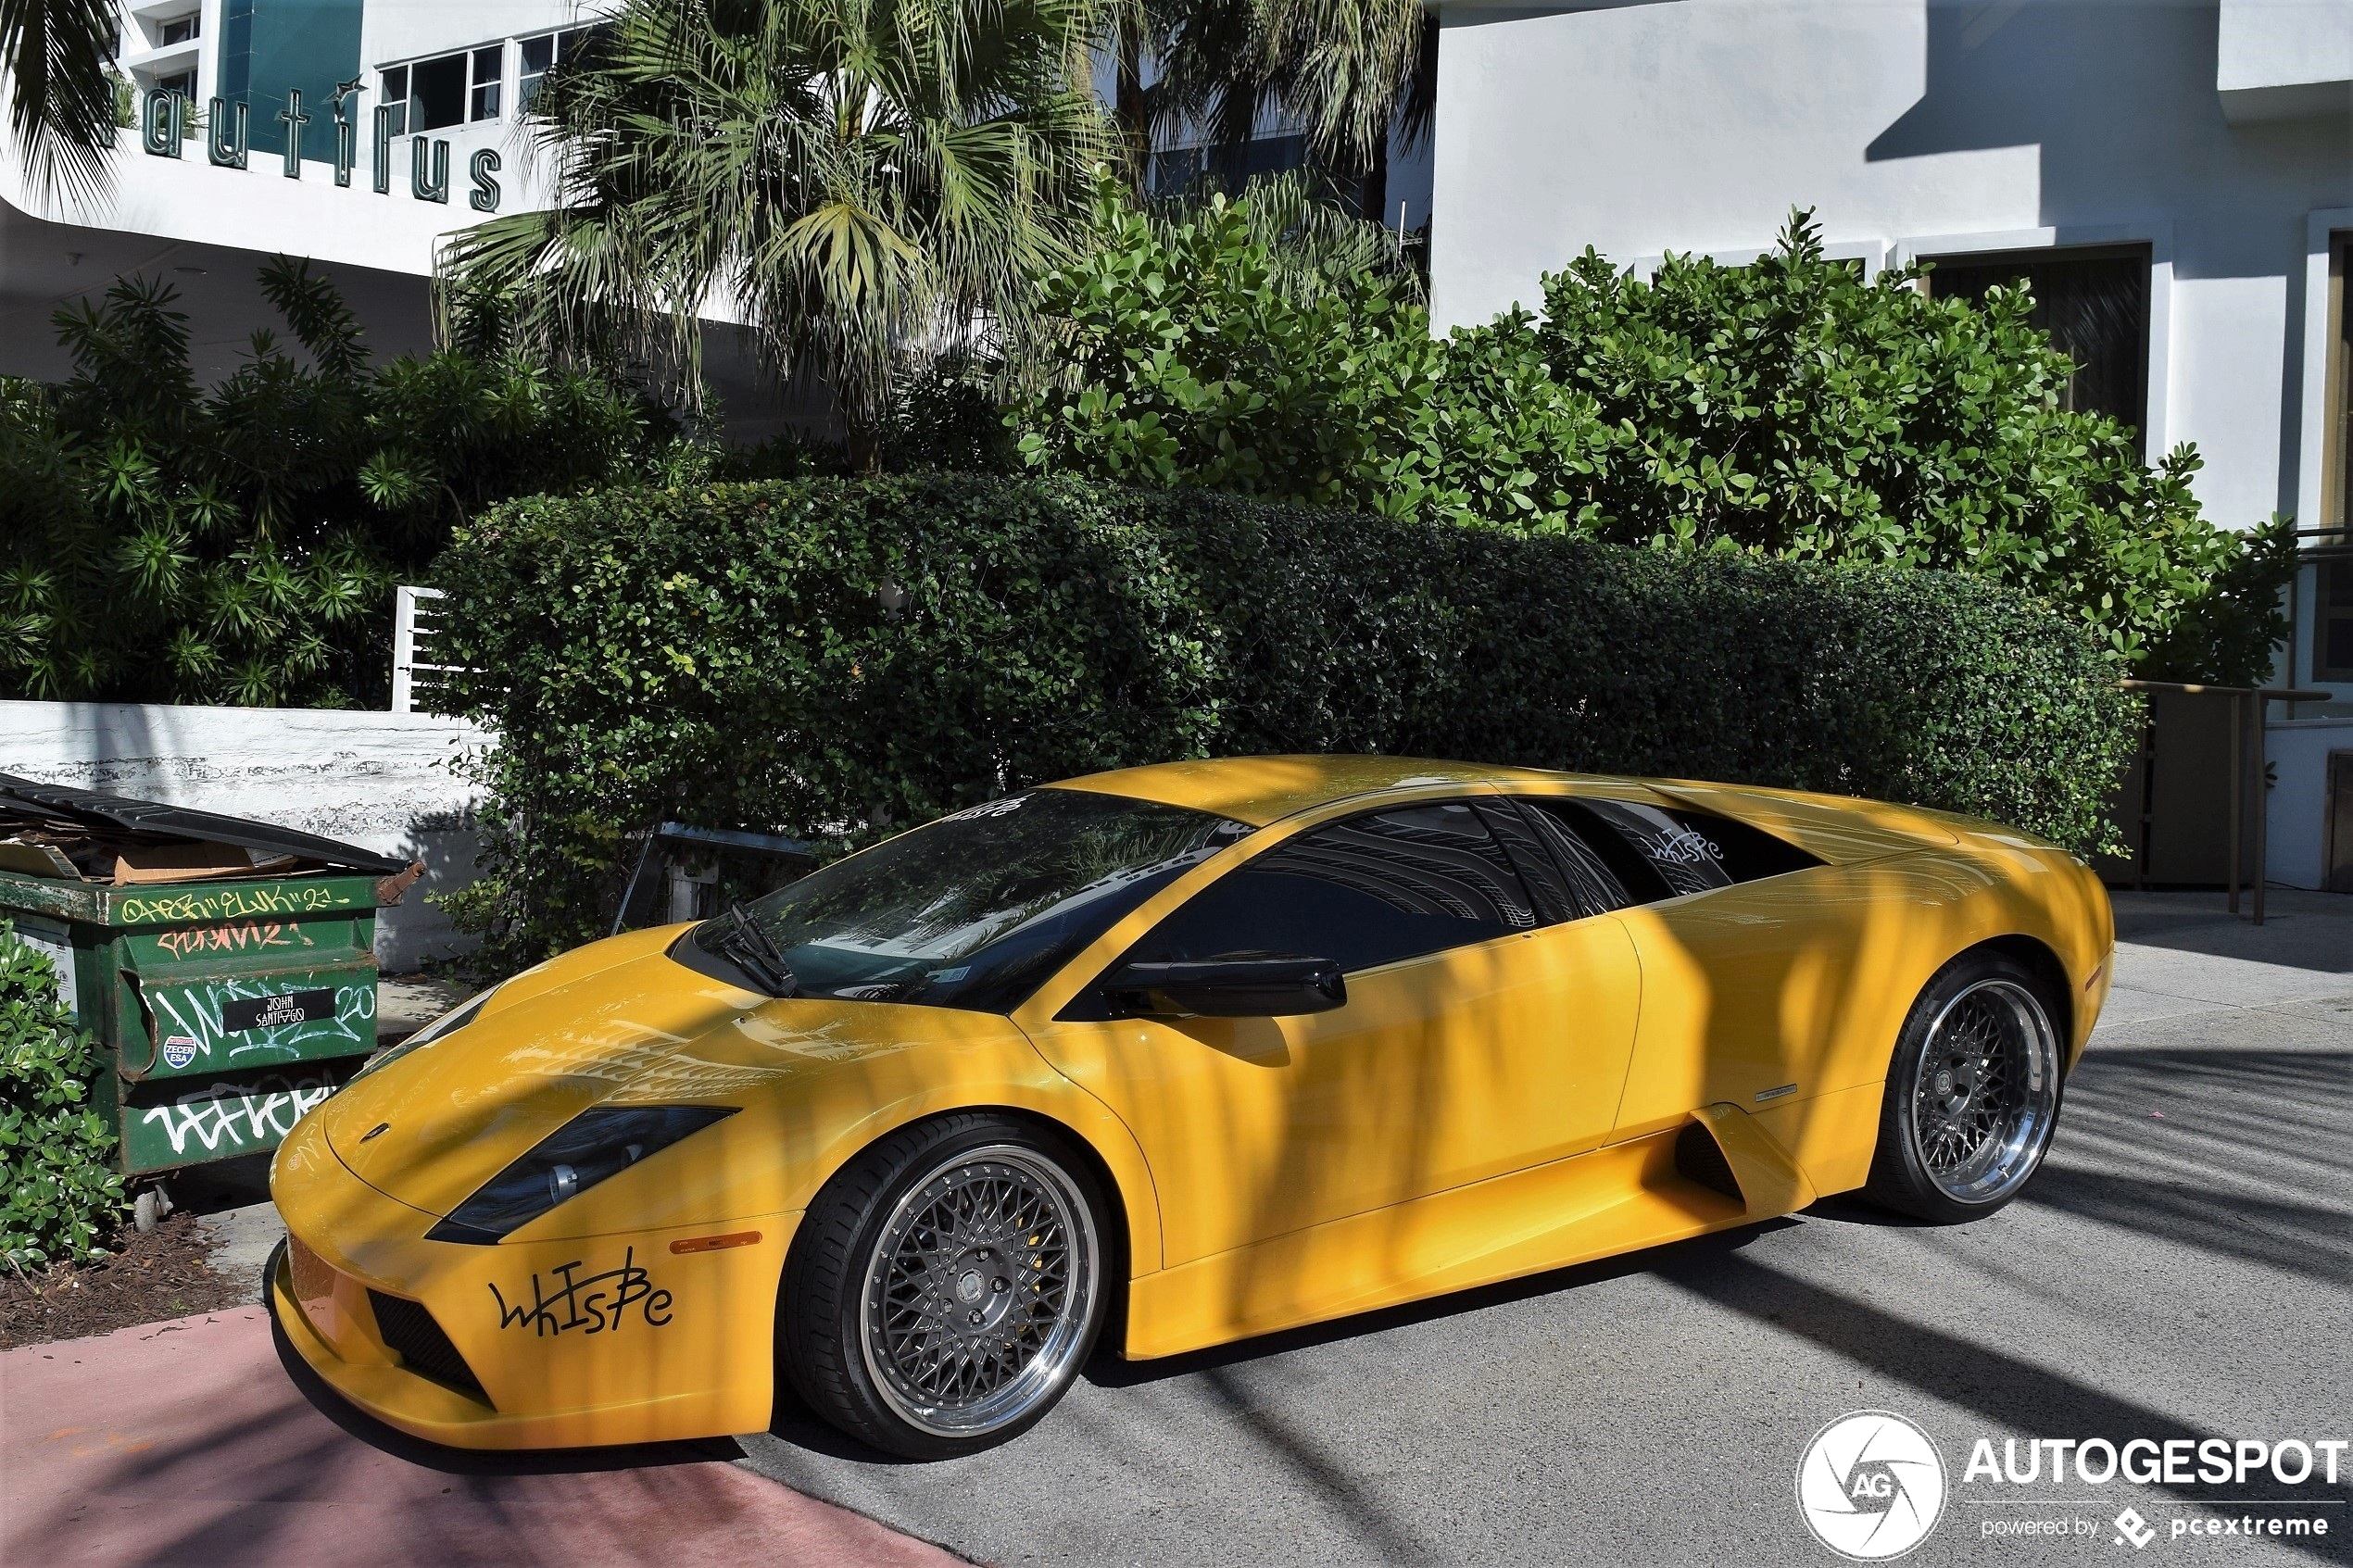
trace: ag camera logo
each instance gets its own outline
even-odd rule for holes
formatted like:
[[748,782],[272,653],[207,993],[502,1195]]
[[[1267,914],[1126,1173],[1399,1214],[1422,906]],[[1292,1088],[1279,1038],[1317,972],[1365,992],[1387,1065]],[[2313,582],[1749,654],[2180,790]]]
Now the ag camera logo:
[[1822,1428],[1807,1446],[1797,1472],[1796,1495],[1800,1513],[1817,1537],[1832,1551],[1856,1562],[1881,1562],[1901,1557],[1925,1539],[1941,1517],[1946,1496],[1946,1476],[1940,1454],[1923,1430],[1906,1418],[1882,1411],[1863,1411],[1843,1416]]

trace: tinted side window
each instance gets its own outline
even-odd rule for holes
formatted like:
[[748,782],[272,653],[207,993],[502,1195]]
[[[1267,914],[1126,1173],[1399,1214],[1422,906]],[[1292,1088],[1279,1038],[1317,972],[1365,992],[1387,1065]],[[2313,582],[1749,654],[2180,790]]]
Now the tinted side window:
[[[1694,809],[1588,798],[1575,802],[1546,802],[1546,807],[1566,807],[1583,815],[1587,824],[1582,834],[1631,888],[1649,884],[1644,899],[1701,892],[1818,865],[1818,859],[1747,824]],[[1629,870],[1629,859],[1641,862]]]
[[1625,837],[1610,828],[1580,800],[1529,798],[1521,801],[1567,871],[1573,868],[1584,880],[1594,898],[1606,900],[1608,909],[1671,897],[1673,891],[1648,860]]
[[1578,834],[1556,818],[1534,808],[1538,803],[1503,798],[1481,802],[1480,809],[1535,895],[1540,914],[1547,922],[1577,920],[1621,908],[1632,901],[1619,879]]
[[1124,961],[1170,961],[1243,952],[1291,953],[1330,959],[1349,972],[1529,929],[1537,922],[1529,892],[1480,816],[1465,805],[1448,804],[1371,812],[1306,834],[1226,876],[1172,914],[1126,955]]
[[1690,809],[1669,808],[1665,813],[1687,832],[1698,835],[1733,883],[1744,883],[1822,865],[1820,859],[1767,832],[1742,822]]

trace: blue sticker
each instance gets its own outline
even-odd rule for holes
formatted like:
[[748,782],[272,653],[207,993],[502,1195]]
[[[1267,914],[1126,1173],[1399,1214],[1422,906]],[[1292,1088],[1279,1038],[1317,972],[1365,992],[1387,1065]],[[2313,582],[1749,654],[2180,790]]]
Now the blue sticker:
[[166,1064],[174,1071],[185,1068],[194,1060],[199,1047],[195,1037],[183,1035],[173,1035],[163,1041],[162,1053]]

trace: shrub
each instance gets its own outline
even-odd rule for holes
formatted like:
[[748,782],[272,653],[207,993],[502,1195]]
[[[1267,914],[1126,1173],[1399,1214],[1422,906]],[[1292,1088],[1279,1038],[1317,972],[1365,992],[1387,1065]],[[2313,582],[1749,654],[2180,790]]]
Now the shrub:
[[[664,417],[606,378],[545,369],[491,348],[371,363],[357,320],[329,283],[283,258],[262,269],[259,284],[292,332],[290,345],[257,332],[249,358],[215,388],[200,388],[190,364],[187,325],[170,287],[132,277],[54,317],[75,373],[57,386],[0,377],[0,696],[333,706],[384,702],[389,692],[391,587],[439,552],[453,522],[497,498],[535,490],[573,490],[658,471],[669,433]],[[496,337],[495,322],[461,321],[471,338]]]
[[87,1104],[89,1081],[99,1066],[96,1044],[58,1000],[57,974],[47,957],[15,937],[11,925],[0,921],[0,1257],[19,1267],[88,1256],[122,1215],[124,1185],[111,1164],[115,1140],[107,1121]]
[[2027,589],[2085,623],[2117,663],[2144,675],[2243,683],[2267,677],[2294,552],[2280,519],[2243,536],[2205,521],[2189,485],[2200,459],[2183,445],[2152,470],[2129,427],[2060,406],[2072,366],[2030,321],[2023,290],[1993,290],[1982,307],[1921,294],[1917,268],[1864,279],[1825,254],[1810,216],[1796,215],[1775,252],[1744,268],[1671,257],[1651,282],[1626,275],[1591,250],[1541,282],[1542,303],[1432,342],[1426,315],[1377,278],[1304,301],[1269,286],[1270,255],[1234,207],[1169,231],[1112,207],[1099,219],[1100,245],[1043,283],[1042,313],[1062,322],[1072,372],[1019,405],[1010,419],[1034,468],[1118,482],[1194,486],[1403,516],[1470,521],[1621,543],[1950,570]]
[[484,764],[500,829],[465,918],[495,937],[494,960],[522,960],[598,934],[635,832],[661,816],[812,835],[837,847],[1038,781],[1156,759],[1277,751],[1372,751],[1768,783],[1906,800],[2003,820],[2089,849],[2132,737],[2133,705],[2082,631],[2023,594],[1944,573],[1621,548],[1578,539],[1300,509],[1207,493],[1112,488],[1085,483],[934,475],[861,482],[811,480],[514,501],[462,531],[436,571],[448,592],[453,654],[469,666],[439,702],[497,726],[501,743]]

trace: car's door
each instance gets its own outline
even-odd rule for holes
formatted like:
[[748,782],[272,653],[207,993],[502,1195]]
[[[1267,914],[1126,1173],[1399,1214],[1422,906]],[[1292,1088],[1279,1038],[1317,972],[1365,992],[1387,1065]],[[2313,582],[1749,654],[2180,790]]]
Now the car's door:
[[[1548,835],[1574,837],[1593,848],[1627,889],[1630,905],[1620,917],[1640,955],[1648,997],[1614,1137],[1626,1139],[1677,1125],[1704,1104],[1731,1103],[1752,1112],[1797,1105],[1870,1077],[1870,1069],[1839,1071],[1842,1060],[1872,1061],[1882,1075],[1893,1033],[1879,1037],[1880,1022],[1919,988],[1916,958],[1891,943],[1876,950],[1869,934],[1872,918],[1889,900],[1872,894],[1872,868],[1831,866],[1749,825],[1655,797],[1650,801],[1587,797],[1523,801]],[[1843,1035],[1858,1031],[1870,1035],[1858,1051],[1838,1049]]]
[[1164,1215],[1164,1261],[1170,1265],[1592,1148],[1609,1133],[1631,1048],[1641,980],[1629,938],[1613,916],[1571,907],[1561,872],[1515,808],[1494,800],[1435,802],[1358,813],[1292,837],[1211,884],[1138,941],[1119,961],[1197,959],[1253,950],[1331,958],[1346,972],[1347,1003],[1334,1011],[1283,1018],[1106,1019],[1087,991],[1036,1034],[1041,1050],[1128,1122],[1150,1161]]

